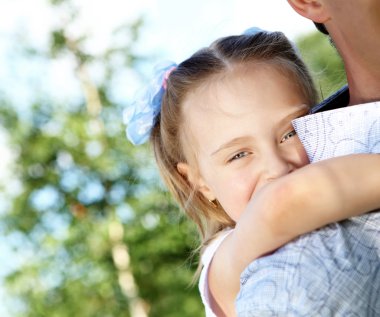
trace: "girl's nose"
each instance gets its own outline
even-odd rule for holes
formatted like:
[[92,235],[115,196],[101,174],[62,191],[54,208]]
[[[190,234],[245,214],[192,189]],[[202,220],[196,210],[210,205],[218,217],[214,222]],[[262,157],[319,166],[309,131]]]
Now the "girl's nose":
[[272,181],[278,178],[290,173],[292,170],[292,165],[286,159],[282,157],[277,153],[272,153],[272,154],[266,157],[264,164],[263,177],[265,182]]

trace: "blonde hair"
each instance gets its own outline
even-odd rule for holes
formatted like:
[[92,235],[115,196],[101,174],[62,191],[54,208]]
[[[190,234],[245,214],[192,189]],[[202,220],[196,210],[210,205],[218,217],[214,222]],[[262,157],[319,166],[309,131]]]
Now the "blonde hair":
[[223,73],[235,65],[254,62],[265,62],[275,66],[293,79],[297,87],[310,106],[314,105],[317,101],[317,94],[311,77],[305,65],[298,55],[291,43],[282,32],[263,32],[252,35],[231,36],[219,39],[206,48],[200,50],[179,65],[170,75],[167,82],[167,87],[162,100],[161,112],[153,129],[150,138],[161,175],[169,190],[191,220],[195,222],[199,230],[201,241],[201,248],[207,245],[212,238],[222,230],[228,227],[234,227],[235,223],[227,214],[219,204],[212,204],[178,171],[177,164],[181,162],[189,164],[196,168],[196,154],[189,150],[190,145],[184,136],[185,121],[186,113],[184,113],[182,105],[189,92],[193,91],[215,75]]

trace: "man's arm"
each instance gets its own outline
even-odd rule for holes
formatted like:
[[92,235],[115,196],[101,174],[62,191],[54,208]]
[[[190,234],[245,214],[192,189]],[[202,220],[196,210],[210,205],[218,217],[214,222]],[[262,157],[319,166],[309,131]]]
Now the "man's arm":
[[230,245],[225,251],[233,258],[233,265],[241,272],[251,261],[260,256],[274,250],[302,234],[312,231],[325,225],[365,213],[380,207],[380,155],[370,154],[359,154],[335,158],[308,165],[267,185],[255,194],[236,226],[235,230],[227,240]]
[[226,311],[232,311],[224,304],[233,301],[239,290],[239,278],[241,273],[250,262],[259,257],[276,249],[302,234],[316,229],[328,224],[370,211],[380,206],[380,168],[380,155],[368,154],[360,154],[330,159],[309,165],[268,184],[258,191],[254,196],[239,220],[233,233],[228,236],[218,249],[212,262],[209,276],[210,288],[216,302]]

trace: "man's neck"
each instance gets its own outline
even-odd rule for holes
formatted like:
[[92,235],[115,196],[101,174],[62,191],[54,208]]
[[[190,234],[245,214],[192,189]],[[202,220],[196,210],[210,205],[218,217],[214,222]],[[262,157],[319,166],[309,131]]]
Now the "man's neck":
[[376,80],[365,80],[359,81],[356,79],[348,82],[349,87],[350,95],[349,105],[353,105],[366,103],[376,101],[380,101],[380,79],[377,79],[376,85],[371,83]]
[[346,68],[347,74],[347,78],[350,94],[350,98],[349,105],[361,104],[380,100],[380,68],[378,62],[377,65],[373,65],[369,72],[359,65],[355,66],[357,67]]

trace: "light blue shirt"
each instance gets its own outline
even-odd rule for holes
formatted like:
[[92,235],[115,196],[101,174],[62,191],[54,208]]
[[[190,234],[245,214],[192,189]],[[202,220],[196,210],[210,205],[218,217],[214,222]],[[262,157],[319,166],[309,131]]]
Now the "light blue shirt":
[[[303,236],[281,248],[273,254],[254,261],[245,269],[241,276],[241,289],[236,300],[236,308],[239,317],[294,316],[343,316],[347,317],[380,316],[380,211],[364,215],[333,224]],[[354,153],[380,153],[380,103],[373,103],[322,112],[297,119],[293,123],[311,161],[314,162],[332,157]],[[360,179],[356,185],[360,187]]]

